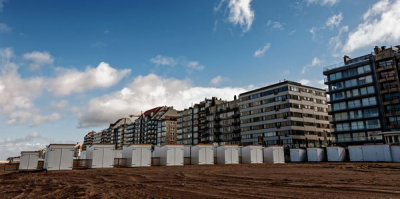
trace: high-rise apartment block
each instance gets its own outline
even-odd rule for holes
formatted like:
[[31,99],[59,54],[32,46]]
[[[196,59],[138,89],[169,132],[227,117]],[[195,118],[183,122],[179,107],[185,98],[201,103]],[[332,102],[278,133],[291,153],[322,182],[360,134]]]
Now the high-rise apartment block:
[[336,65],[324,68],[325,84],[328,85],[328,93],[330,97],[329,103],[332,108],[330,112],[332,116],[332,122],[336,139],[338,145],[346,145],[372,143],[381,143],[384,141],[380,132],[399,130],[400,118],[400,110],[399,91],[400,87],[399,78],[399,62],[400,52],[399,47],[383,48],[375,47],[373,53],[351,59],[348,55],[344,57],[344,64]]
[[212,97],[211,99],[207,99],[193,106],[178,112],[178,119],[177,124],[178,132],[178,138],[177,142],[180,144],[193,145],[200,143],[217,143],[221,145],[228,144],[240,144],[240,128],[239,111],[237,103],[237,100],[230,101],[226,101]]
[[329,123],[328,108],[326,101],[326,95],[324,90],[303,85],[299,83],[288,81],[279,83],[243,93],[239,95],[239,101],[241,126],[241,143],[244,145],[258,144],[271,145],[283,145],[288,147],[325,146],[334,141]]
[[172,107],[162,106],[164,107],[158,107],[144,112],[135,122],[134,139],[134,143],[141,143],[157,145],[176,144],[177,134],[177,111]]

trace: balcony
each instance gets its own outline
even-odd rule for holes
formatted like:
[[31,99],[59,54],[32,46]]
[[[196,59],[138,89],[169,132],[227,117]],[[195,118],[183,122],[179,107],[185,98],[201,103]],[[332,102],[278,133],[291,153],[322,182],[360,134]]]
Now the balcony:
[[390,66],[385,66],[379,67],[375,70],[378,72],[381,72],[382,71],[394,69],[394,66],[392,65],[388,65]]
[[392,81],[396,80],[395,76],[381,76],[379,79],[379,83],[385,82]]

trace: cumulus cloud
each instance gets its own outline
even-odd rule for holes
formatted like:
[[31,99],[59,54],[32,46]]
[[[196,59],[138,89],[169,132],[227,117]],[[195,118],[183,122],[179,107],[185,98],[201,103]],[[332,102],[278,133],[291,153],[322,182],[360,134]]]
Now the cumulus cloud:
[[211,79],[210,84],[214,86],[217,86],[221,84],[225,79],[225,78],[219,75]]
[[10,138],[4,139],[0,139],[0,161],[3,161],[10,157],[20,156],[20,152],[23,151],[38,150],[43,148],[47,145],[45,144],[34,142],[34,141],[42,137],[40,135],[38,132],[33,132],[21,138],[8,139]]
[[353,30],[349,33],[345,42],[344,43],[342,53],[350,53],[361,48],[365,47],[378,45],[384,43],[396,43],[400,41],[400,0],[388,1],[390,0],[381,0],[372,6],[363,16],[363,21]]
[[270,49],[271,45],[272,44],[268,43],[262,48],[258,49],[254,52],[254,57],[260,57],[265,56],[263,55],[267,52],[266,51]]
[[331,17],[327,19],[326,24],[326,26],[332,29],[332,28],[337,27],[339,26],[343,19],[343,17],[342,13],[339,13],[339,14],[331,16]]
[[47,52],[43,52],[35,51],[33,52],[24,54],[23,56],[24,58],[25,59],[31,62],[30,64],[30,68],[31,70],[35,70],[39,68],[44,65],[48,65],[53,64],[54,60],[52,56]]
[[158,55],[155,57],[150,59],[150,63],[151,62],[157,66],[168,66],[172,67],[177,65],[187,67],[188,71],[190,72],[193,70],[202,70],[206,67],[197,61],[190,61],[185,58],[186,57],[181,57],[177,58],[160,55]]
[[162,56],[163,55],[158,55],[155,57],[150,59],[150,61],[154,64],[158,66],[173,66],[177,65],[178,61],[172,57]]
[[165,105],[172,106],[179,110],[189,107],[194,102],[200,102],[205,98],[215,96],[224,99],[233,99],[234,96],[247,90],[243,88],[225,87],[226,88],[205,87],[194,87],[189,80],[170,78],[164,78],[150,73],[149,75],[136,77],[133,82],[119,91],[96,98],[91,99],[88,104],[87,109],[80,113],[79,121],[81,127],[98,126],[108,124],[121,117],[125,117],[132,114],[137,114],[141,112],[157,106],[161,106]]
[[199,70],[203,70],[205,67],[198,62],[196,61],[191,61],[187,63],[187,67],[190,69]]
[[283,24],[277,21],[268,20],[267,23],[267,27],[269,27],[273,29],[276,29],[283,30],[284,28]]
[[321,66],[322,62],[323,63],[318,57],[314,57],[312,60],[311,64],[304,67],[303,68],[301,73],[304,74],[311,68]]
[[310,86],[318,88],[326,88],[326,85],[324,85],[324,80],[314,80],[306,79],[302,79],[298,82],[304,85]]
[[22,78],[18,72],[18,65],[12,61],[15,57],[15,56],[11,48],[4,49],[0,49],[1,64],[0,85],[0,114],[7,116],[7,123],[11,125],[26,124],[37,125],[46,122],[58,120],[62,117],[56,113],[54,113],[48,116],[42,116],[34,104],[34,100],[39,97],[44,87],[45,81],[44,79],[39,77],[29,78]]
[[130,73],[130,69],[116,70],[118,69],[112,68],[108,63],[102,62],[95,68],[91,67],[87,67],[85,71],[79,71],[75,69],[59,69],[59,75],[55,78],[50,81],[49,90],[52,93],[57,96],[63,96],[68,95],[74,93],[80,93],[87,90],[91,89],[100,88],[106,88],[114,85]]
[[332,6],[338,3],[340,1],[338,0],[306,0],[307,5],[316,4],[320,4],[322,6],[326,6],[324,5],[331,6]]
[[8,25],[4,23],[0,23],[0,33],[2,33],[11,32],[12,30],[12,28],[8,26]]
[[[252,0],[222,0],[214,7],[214,11],[217,12],[226,4],[229,11],[228,21],[235,25],[239,25],[242,29],[244,33],[245,32],[249,31],[253,23],[254,19],[254,12],[251,7],[251,4]],[[225,3],[228,2],[227,4]]]
[[336,57],[342,56],[341,53],[338,53],[339,51],[343,46],[343,38],[347,32],[348,32],[349,28],[348,26],[344,26],[340,28],[339,31],[338,35],[335,36],[331,38],[330,37],[329,44],[333,51],[333,56]]

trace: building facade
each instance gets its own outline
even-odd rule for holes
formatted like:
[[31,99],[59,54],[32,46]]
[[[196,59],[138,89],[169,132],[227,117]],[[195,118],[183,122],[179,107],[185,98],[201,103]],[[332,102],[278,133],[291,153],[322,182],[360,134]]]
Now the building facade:
[[141,143],[157,145],[176,144],[177,134],[177,111],[172,107],[162,106],[164,107],[157,107],[149,110],[145,112],[136,120],[134,124],[133,137],[134,143]]
[[385,47],[375,47],[374,52],[374,58],[376,70],[377,82],[377,87],[379,90],[379,97],[382,104],[383,116],[383,126],[385,131],[400,131],[400,80],[399,76],[400,72],[400,46],[387,48]]
[[221,111],[217,111],[217,105],[223,104],[228,102],[222,100],[215,97],[210,98],[212,99],[207,99],[197,104],[182,111],[178,111],[177,128],[177,143],[180,144],[191,145],[195,145],[201,143],[219,143],[221,142],[219,134],[220,134],[220,119],[218,115],[224,111],[224,107],[220,107]]
[[352,59],[347,56],[344,57],[344,64],[324,68],[325,82],[328,87],[328,91],[330,98],[329,102],[332,107],[331,114],[338,145],[344,145],[375,143],[383,143],[384,141],[381,132],[396,131],[400,130],[400,99],[399,94],[400,90],[399,71],[399,61],[400,55],[399,46],[387,48],[385,47],[375,47],[373,53]]
[[288,81],[279,83],[243,93],[239,95],[241,142],[243,145],[262,144],[267,146],[272,145],[283,145],[286,147],[302,147],[325,146],[333,142],[334,138],[331,134],[331,130],[329,122],[327,98],[324,90],[312,87],[302,85],[299,83]]
[[93,142],[94,140],[94,136],[96,132],[94,131],[92,131],[88,133],[84,136],[84,141],[82,145],[82,150],[85,150],[95,142]]
[[110,143],[115,145],[115,149],[122,149],[123,146],[129,144],[127,140],[127,127],[132,124],[132,121],[129,119],[131,118],[122,118],[111,124],[110,125],[107,133],[109,134],[106,136],[110,138]]

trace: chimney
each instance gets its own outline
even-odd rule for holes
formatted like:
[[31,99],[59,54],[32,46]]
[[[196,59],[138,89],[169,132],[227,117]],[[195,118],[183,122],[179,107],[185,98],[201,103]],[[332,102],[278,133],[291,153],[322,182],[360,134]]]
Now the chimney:
[[349,56],[345,55],[344,58],[344,63],[347,64],[347,62],[351,60],[351,58]]
[[377,46],[375,46],[374,51],[376,54],[380,53],[381,51],[381,49]]
[[381,47],[382,51],[386,49],[386,46],[383,46]]
[[235,94],[234,96],[234,100],[237,100],[237,96]]

